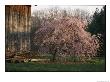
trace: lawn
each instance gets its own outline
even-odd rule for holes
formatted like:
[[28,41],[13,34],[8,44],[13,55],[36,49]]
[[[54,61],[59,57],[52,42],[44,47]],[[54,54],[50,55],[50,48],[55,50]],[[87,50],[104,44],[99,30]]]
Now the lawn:
[[104,72],[106,71],[105,66],[105,61],[103,60],[98,61],[100,60],[95,61],[97,60],[85,63],[76,63],[78,62],[74,63],[65,63],[67,64],[61,63],[38,63],[34,62],[22,63],[6,63],[6,70],[5,68],[6,72]]

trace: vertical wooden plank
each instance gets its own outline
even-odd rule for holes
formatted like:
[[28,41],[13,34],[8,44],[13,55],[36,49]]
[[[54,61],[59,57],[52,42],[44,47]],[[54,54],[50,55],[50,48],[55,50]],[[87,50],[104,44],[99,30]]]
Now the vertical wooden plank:
[[30,34],[31,30],[30,32],[31,28],[31,6],[29,6],[28,9],[28,25],[29,29],[28,27],[29,33],[29,37],[28,35],[29,39],[29,50],[31,50],[30,47],[31,49],[30,38]]
[[26,27],[27,23],[26,20],[27,22],[26,13],[26,7],[24,7],[24,16],[25,20],[24,21],[24,26],[23,24],[24,28],[24,39],[25,37],[24,42],[24,49],[26,52],[26,31],[27,25]]
[[6,42],[5,40],[6,44],[6,48],[8,51],[8,37],[9,31],[8,27],[9,23],[8,20],[9,22],[9,15],[8,17],[9,13],[9,8],[6,4],[5,9],[5,27],[6,37],[5,35]]
[[[18,39],[17,43],[19,46],[17,49],[18,52],[21,46],[20,43],[20,29],[19,31],[20,27],[20,12],[18,11],[17,10],[18,14],[18,26],[17,31],[18,29],[17,36],[18,34]],[[20,6],[18,6],[18,9],[20,9]]]

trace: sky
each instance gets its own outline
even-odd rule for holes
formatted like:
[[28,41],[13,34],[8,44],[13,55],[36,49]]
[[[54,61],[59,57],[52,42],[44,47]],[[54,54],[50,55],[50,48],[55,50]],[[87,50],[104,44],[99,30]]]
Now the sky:
[[57,7],[63,9],[68,9],[69,8],[74,10],[75,9],[81,9],[89,11],[90,14],[93,14],[95,11],[97,7],[99,10],[101,10],[101,9],[103,6],[104,5],[100,6],[102,5],[95,6],[97,5],[93,6],[94,5],[90,6],[76,6],[72,5],[74,6],[70,5],[36,5],[38,6],[32,5],[32,13],[36,10],[44,10],[45,9]]

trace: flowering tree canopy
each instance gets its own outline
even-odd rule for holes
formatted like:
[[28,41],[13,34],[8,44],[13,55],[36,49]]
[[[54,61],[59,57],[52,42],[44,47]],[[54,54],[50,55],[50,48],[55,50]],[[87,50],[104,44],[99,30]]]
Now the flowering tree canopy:
[[85,31],[84,29],[86,25],[86,23],[85,22],[80,20],[80,19],[73,17],[65,17],[61,19],[57,19],[50,21],[47,20],[41,24],[41,28],[40,29],[36,31],[34,39],[36,45],[46,46],[46,47],[50,48],[50,49],[49,53],[50,52],[54,54],[54,53],[62,56],[69,55],[73,55],[77,57],[90,57],[88,58],[95,56],[96,56],[97,52],[97,50],[99,47],[98,40],[96,36],[91,36],[91,34],[90,33]]

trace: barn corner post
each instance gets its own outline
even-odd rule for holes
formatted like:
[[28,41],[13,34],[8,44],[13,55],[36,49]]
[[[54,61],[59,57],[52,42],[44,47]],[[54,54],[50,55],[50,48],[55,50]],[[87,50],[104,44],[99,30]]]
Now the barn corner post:
[[7,52],[13,53],[17,54],[15,53],[20,52],[26,51],[26,52],[30,51],[30,37],[31,21],[31,5],[5,5],[5,46],[6,56],[8,55]]

